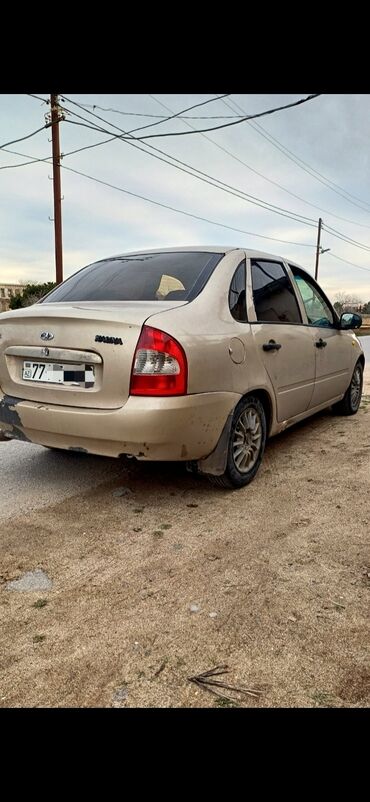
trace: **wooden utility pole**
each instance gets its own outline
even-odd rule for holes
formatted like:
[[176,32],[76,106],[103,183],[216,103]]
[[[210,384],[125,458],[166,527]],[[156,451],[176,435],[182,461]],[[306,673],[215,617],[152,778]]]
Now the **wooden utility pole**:
[[317,281],[318,277],[319,259],[320,250],[321,246],[320,247],[321,236],[322,222],[323,222],[321,218],[319,218],[318,225],[317,245],[316,249],[316,253],[315,274],[315,280]]
[[61,190],[60,165],[60,148],[59,131],[60,111],[57,94],[50,94],[52,133],[53,174],[54,212],[55,250],[56,279],[56,283],[59,284],[63,281],[63,262],[62,239]]

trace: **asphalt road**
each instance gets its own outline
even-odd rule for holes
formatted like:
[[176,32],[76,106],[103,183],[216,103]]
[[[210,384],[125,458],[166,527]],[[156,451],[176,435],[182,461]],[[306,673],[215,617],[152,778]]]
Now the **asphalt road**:
[[122,461],[82,454],[57,452],[38,446],[18,441],[0,442],[0,519],[9,518],[17,514],[23,514],[62,500],[66,498],[91,489],[99,484],[124,473]]

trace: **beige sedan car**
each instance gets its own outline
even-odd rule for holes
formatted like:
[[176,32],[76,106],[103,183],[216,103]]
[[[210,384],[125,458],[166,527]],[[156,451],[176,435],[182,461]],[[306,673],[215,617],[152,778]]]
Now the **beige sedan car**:
[[125,254],[101,260],[80,270],[33,306],[0,315],[0,427],[3,438],[18,438],[48,447],[117,457],[124,455],[142,460],[174,460],[187,462],[189,469],[206,474],[223,487],[243,487],[254,477],[262,460],[266,438],[329,406],[346,415],[356,414],[361,400],[364,354],[353,329],[362,325],[359,315],[345,314],[339,319],[329,300],[311,276],[295,264],[283,258],[241,248],[186,247]]

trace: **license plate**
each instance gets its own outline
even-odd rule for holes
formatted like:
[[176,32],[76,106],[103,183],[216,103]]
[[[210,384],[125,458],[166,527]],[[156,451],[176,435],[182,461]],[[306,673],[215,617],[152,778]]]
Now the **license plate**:
[[94,375],[94,367],[87,365],[72,365],[56,363],[48,363],[24,361],[22,375],[23,380],[29,381],[68,385],[74,385],[86,387],[93,387],[95,378]]

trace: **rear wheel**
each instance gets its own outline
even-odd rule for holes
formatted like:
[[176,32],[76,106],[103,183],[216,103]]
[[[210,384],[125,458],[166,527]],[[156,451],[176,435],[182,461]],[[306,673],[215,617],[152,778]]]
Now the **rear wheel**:
[[362,364],[359,360],[355,366],[350,384],[343,399],[332,407],[335,413],[345,415],[352,415],[356,414],[359,408],[361,401],[363,381],[363,368]]
[[265,412],[263,406],[258,398],[251,395],[246,397],[239,402],[235,409],[229,440],[226,469],[223,475],[219,476],[207,475],[212,484],[226,488],[241,488],[250,482],[256,474],[261,463],[265,447],[267,430]]

